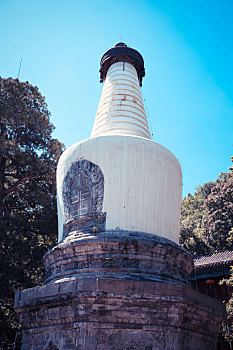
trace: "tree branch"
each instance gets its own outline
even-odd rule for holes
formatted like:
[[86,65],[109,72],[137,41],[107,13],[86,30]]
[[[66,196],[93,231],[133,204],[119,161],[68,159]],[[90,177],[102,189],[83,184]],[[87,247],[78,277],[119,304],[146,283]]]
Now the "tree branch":
[[35,176],[35,174],[31,174],[31,175],[25,177],[17,181],[14,185],[9,188],[4,190],[4,194],[6,195],[17,190],[19,185],[31,179]]

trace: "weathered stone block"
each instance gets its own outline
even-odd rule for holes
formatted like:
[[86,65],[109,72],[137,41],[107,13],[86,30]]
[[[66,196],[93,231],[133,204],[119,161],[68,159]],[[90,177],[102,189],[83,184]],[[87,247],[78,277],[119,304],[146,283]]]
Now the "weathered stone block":
[[[72,241],[72,250],[66,240],[59,246],[46,255],[46,267],[50,272],[46,286],[33,288],[17,293],[15,300],[15,307],[20,319],[23,330],[23,350],[59,350],[64,349],[87,350],[193,350],[216,349],[216,342],[224,309],[221,303],[191,289],[187,279],[192,266],[191,258],[177,246],[173,243],[148,234],[134,233],[132,235],[112,232],[110,236],[88,237],[86,233],[83,238],[80,232],[76,240]],[[110,268],[108,264],[99,264],[110,257],[114,248],[116,252],[114,267]],[[85,267],[81,273],[76,270],[73,263],[75,259],[81,259]],[[64,259],[64,267],[59,273],[52,270],[50,264],[62,266]],[[154,259],[153,271],[148,270],[148,258]],[[124,261],[126,252],[130,253],[130,257],[127,261],[127,269]],[[135,260],[139,262],[135,271]],[[119,246],[123,249],[117,253]],[[167,260],[163,261],[165,255]],[[155,269],[156,260],[158,264]]]

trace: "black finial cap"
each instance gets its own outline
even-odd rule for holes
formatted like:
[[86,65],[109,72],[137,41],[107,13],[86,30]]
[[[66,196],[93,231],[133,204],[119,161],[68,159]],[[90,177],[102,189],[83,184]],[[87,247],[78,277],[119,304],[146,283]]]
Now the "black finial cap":
[[128,46],[124,43],[122,42],[118,42],[120,43],[115,44],[115,47],[126,47]]
[[118,42],[114,47],[110,49],[102,56],[100,64],[100,82],[103,82],[105,80],[107,73],[108,70],[111,65],[117,62],[127,62],[133,65],[135,68],[137,72],[140,86],[142,86],[142,79],[145,75],[144,61],[142,55],[136,50],[129,47],[124,43],[122,42]]

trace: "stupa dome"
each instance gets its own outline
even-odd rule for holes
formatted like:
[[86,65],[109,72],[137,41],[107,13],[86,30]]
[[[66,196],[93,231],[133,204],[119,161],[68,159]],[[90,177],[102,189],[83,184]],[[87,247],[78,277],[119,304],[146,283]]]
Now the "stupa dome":
[[101,79],[104,83],[90,138],[79,142],[68,148],[62,155],[59,161],[57,171],[57,185],[59,236],[59,242],[75,232],[89,233],[95,231],[108,233],[114,231],[142,232],[157,235],[178,243],[182,185],[182,176],[179,162],[171,152],[161,145],[152,140],[140,86],[142,78],[145,74],[143,57],[138,51],[129,47],[124,42],[119,42],[105,53],[101,60]]

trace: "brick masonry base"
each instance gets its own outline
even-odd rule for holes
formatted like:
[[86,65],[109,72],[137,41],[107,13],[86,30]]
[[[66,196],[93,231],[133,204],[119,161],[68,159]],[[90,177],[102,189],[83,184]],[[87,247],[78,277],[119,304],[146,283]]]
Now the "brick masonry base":
[[[175,253],[181,259],[189,271],[190,267],[190,257],[172,242],[151,235],[139,233],[131,239],[124,232],[118,232],[107,238],[103,240],[103,236],[91,238],[86,236],[82,239],[79,232],[79,241],[73,247],[79,245],[80,253],[84,259],[82,252],[88,241],[98,245],[98,253],[102,248],[106,254],[112,243],[116,243],[116,237],[125,245],[127,236],[128,251],[131,251],[134,269],[132,270],[128,261],[129,275],[121,262],[117,268],[115,263],[112,277],[108,263],[107,267],[108,271],[106,277],[99,275],[101,259],[98,263],[98,268],[90,264],[90,276],[87,271],[79,274],[75,271],[72,275],[71,265],[63,270],[65,276],[55,270],[51,276],[51,266],[45,264],[50,272],[46,285],[16,292],[15,307],[20,319],[23,330],[23,342],[22,349],[45,350],[64,350],[68,349],[87,350],[192,350],[216,349],[216,343],[224,310],[221,303],[191,289],[188,282],[181,281],[180,275],[176,272],[177,264],[174,259]],[[146,278],[146,274],[142,272],[144,263],[148,261],[147,252],[152,258],[152,265],[163,256],[163,261],[160,265],[161,269],[156,280],[155,273]],[[66,254],[69,245],[64,243],[47,253],[47,261],[52,261],[54,265],[62,251]],[[168,270],[172,271],[171,265],[174,264],[175,279],[165,274],[163,262],[167,261]],[[62,255],[62,263],[72,262],[72,257]],[[92,261],[90,249],[88,254],[84,255],[86,260]],[[138,265],[138,270],[135,269],[135,263],[138,259],[142,263]],[[72,249],[78,257],[77,249]],[[93,254],[97,255],[97,251],[92,249]],[[182,272],[183,279],[186,274]]]

